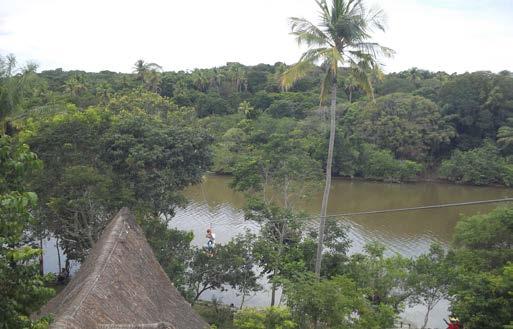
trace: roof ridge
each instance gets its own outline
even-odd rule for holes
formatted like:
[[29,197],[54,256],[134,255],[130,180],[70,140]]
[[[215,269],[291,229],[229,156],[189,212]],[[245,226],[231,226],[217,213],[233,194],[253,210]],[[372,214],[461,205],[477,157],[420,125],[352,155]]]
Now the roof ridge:
[[[124,214],[120,214],[112,221],[114,222],[112,230],[107,237],[106,242],[109,242],[110,238],[114,238],[114,242],[110,249],[103,249],[102,252],[97,259],[99,259],[98,265],[102,268],[98,271],[96,265],[93,271],[88,277],[94,277],[93,281],[88,288],[87,286],[85,296],[82,297],[80,301],[75,307],[74,311],[73,311],[71,316],[74,317],[76,313],[81,307],[86,298],[90,295],[91,291],[96,287],[96,284],[108,265],[114,251],[115,251],[119,241],[123,233],[127,234],[129,231],[124,230],[126,223],[124,220]],[[122,228],[117,225],[119,221],[121,221],[120,225],[122,225]],[[107,257],[103,257],[107,251],[108,251]],[[119,232],[115,232],[117,228]]]
[[105,228],[99,240],[93,247],[80,269],[65,288],[34,316],[39,317],[53,313],[55,321],[50,327],[57,329],[173,329],[179,328],[196,329],[208,328],[208,324],[195,312],[174,286],[158,261],[140,226],[136,223],[134,215],[124,207]]
[[[112,256],[123,233],[127,233],[125,217],[131,215],[127,207],[123,207],[105,229],[105,231],[109,233],[101,236],[103,237],[91,248],[91,252],[98,244],[103,244],[107,247],[100,249],[99,257],[93,258],[97,261],[91,262],[92,271],[86,275],[83,284],[76,287],[80,292],[71,300],[80,301],[76,303],[69,301],[68,306],[64,306],[65,310],[61,313],[63,314],[62,319],[66,318],[73,319],[82,306],[85,300],[88,298],[107,267]],[[56,322],[59,323],[58,318]]]

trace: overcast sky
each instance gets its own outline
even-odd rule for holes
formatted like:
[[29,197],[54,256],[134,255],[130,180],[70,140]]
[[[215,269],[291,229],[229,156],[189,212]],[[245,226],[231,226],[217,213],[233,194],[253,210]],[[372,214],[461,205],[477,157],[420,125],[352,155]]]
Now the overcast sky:
[[[317,10],[314,0],[51,0],[0,0],[0,54],[14,53],[21,62],[32,60],[39,64],[41,69],[61,68],[94,71],[107,70],[130,72],[135,61],[140,58],[162,65],[165,70],[182,70],[220,66],[232,60],[248,65],[281,61],[291,64],[298,60],[301,51],[290,34],[288,16],[304,17],[316,22]],[[386,73],[415,67],[436,71],[459,72],[482,70],[500,71],[505,70],[513,71],[513,0],[369,0],[368,3],[378,5],[387,13],[388,28],[386,34],[376,34],[375,39],[396,51],[396,57],[384,61]]]

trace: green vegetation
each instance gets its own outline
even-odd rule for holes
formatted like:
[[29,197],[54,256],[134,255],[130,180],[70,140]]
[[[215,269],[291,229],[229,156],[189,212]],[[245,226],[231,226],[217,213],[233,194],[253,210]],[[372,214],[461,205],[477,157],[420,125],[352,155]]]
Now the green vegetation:
[[[71,261],[83,261],[113,214],[121,207],[130,204],[161,265],[181,293],[216,326],[224,328],[390,328],[407,304],[426,307],[425,328],[431,311],[441,299],[450,298],[452,311],[460,317],[466,328],[500,329],[513,321],[513,210],[506,208],[462,220],[457,226],[454,244],[447,251],[435,245],[425,254],[411,260],[399,255],[387,256],[383,247],[369,241],[362,253],[348,254],[350,243],[345,225],[325,218],[332,175],[398,182],[437,177],[458,183],[513,185],[513,73],[479,72],[449,75],[416,69],[383,75],[376,56],[391,54],[391,50],[370,42],[372,29],[383,30],[381,12],[367,9],[362,1],[320,1],[321,22],[318,26],[301,18],[291,18],[292,35],[309,48],[293,67],[283,64],[247,66],[237,63],[189,72],[164,72],[158,64],[137,60],[131,73],[64,71],[57,69],[38,73],[33,63],[19,69],[14,56],[0,57],[0,310],[0,328],[44,328],[50,319],[33,322],[28,317],[53,295],[37,261],[42,251],[32,246],[46,237],[55,237],[66,256],[66,273]],[[193,234],[168,228],[177,207],[187,204],[180,191],[200,181],[207,171],[232,175],[232,189],[246,193],[245,217],[261,224],[259,234],[245,234],[217,247],[212,255],[192,245]],[[322,187],[325,175],[320,230],[311,229],[304,214],[297,211],[296,204]],[[197,304],[205,291],[230,288],[242,297],[238,312],[214,302],[212,308]],[[271,287],[270,309],[243,308],[247,296],[262,289],[261,280],[265,278]],[[277,307],[277,292],[281,289],[284,306]]]
[[34,237],[27,235],[27,231],[35,221],[32,211],[37,203],[36,193],[28,191],[26,178],[30,172],[39,168],[41,164],[36,155],[30,151],[27,145],[4,135],[0,140],[0,293],[2,297],[0,301],[0,323],[3,328],[45,328],[48,323],[46,318],[32,324],[29,318],[31,313],[38,310],[53,294],[53,290],[45,287],[45,283],[51,279],[40,274],[37,260],[42,250],[31,245],[30,241],[34,241]]
[[287,308],[270,307],[262,310],[252,309],[245,309],[235,313],[234,324],[236,328],[245,329],[264,329],[268,328],[285,329],[292,329],[297,328],[297,324],[292,320],[290,312]]
[[453,297],[452,308],[470,328],[498,328],[511,322],[513,317],[513,279],[513,210],[509,208],[499,208],[486,215],[478,215],[467,218],[459,222],[456,228],[454,240],[456,248],[448,256],[454,276],[450,283],[450,293]]
[[185,201],[178,192],[192,182],[198,182],[203,172],[209,165],[208,137],[196,130],[194,122],[188,120],[180,109],[162,119],[161,113],[153,115],[139,109],[114,113],[105,108],[89,108],[80,110],[72,106],[55,115],[29,122],[26,140],[45,163],[46,169],[34,178],[33,184],[38,194],[43,196],[39,205],[40,219],[46,222],[53,235],[60,239],[63,249],[70,260],[82,260],[97,239],[106,223],[121,206],[129,204],[144,217],[172,216],[174,208]]
[[508,186],[512,186],[513,182],[513,164],[508,157],[501,156],[500,151],[496,145],[492,141],[486,140],[482,147],[465,151],[456,150],[449,160],[443,160],[440,170],[440,175],[454,182],[471,183],[477,185],[483,185],[498,184]]
[[[162,72],[156,67],[147,70],[161,76],[157,93],[148,89],[138,74],[128,74],[105,71],[98,73],[56,70],[35,73],[34,67],[17,69],[9,67],[7,59],[3,59],[1,99],[6,105],[2,105],[2,130],[27,132],[30,120],[37,122],[42,117],[49,121],[53,115],[74,107],[79,113],[91,106],[99,111],[105,108],[113,115],[121,116],[120,112],[139,109],[164,121],[169,113],[180,113],[184,120],[199,116],[195,122],[212,137],[214,165],[210,168],[217,173],[231,174],[238,158],[236,153],[252,151],[248,149],[266,143],[266,138],[275,133],[285,134],[303,146],[309,158],[319,162],[319,171],[326,167],[326,157],[329,140],[329,121],[325,106],[319,107],[320,84],[326,72],[313,65],[307,74],[285,91],[280,86],[280,76],[288,67],[281,63],[249,67],[236,63],[213,69],[199,69],[192,72]],[[370,76],[374,91],[375,101],[351,77],[351,70],[339,68],[337,87],[345,92],[336,96],[336,132],[333,148],[332,175],[392,181],[406,181],[438,177],[456,182],[476,184],[509,184],[508,175],[511,158],[510,136],[513,95],[513,75],[509,72],[494,73],[482,72],[450,75],[414,69],[403,72]],[[487,143],[496,146],[496,157],[501,164],[497,170],[490,164],[471,165],[464,152],[486,148]],[[461,177],[445,166],[437,173],[443,162],[452,158],[455,169],[468,164],[473,170],[472,177]],[[391,169],[406,161],[414,161],[401,170]],[[369,152],[377,155],[368,157]]]

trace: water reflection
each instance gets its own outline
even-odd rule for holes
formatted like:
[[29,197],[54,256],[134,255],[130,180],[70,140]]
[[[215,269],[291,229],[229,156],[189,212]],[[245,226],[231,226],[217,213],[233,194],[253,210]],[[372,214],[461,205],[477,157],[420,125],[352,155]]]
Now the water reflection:
[[[462,215],[470,215],[482,212],[487,212],[498,205],[488,204],[397,213],[361,216],[337,219],[346,222],[350,228],[350,236],[353,241],[352,251],[361,250],[364,244],[370,241],[382,242],[392,252],[398,252],[406,256],[416,256],[426,251],[431,243],[436,242],[446,245],[450,242],[456,224]],[[385,183],[334,179],[328,211],[330,215],[349,212],[398,208],[426,205],[505,198],[512,195],[511,189],[496,187],[485,187],[463,186],[435,183],[401,184],[389,184]],[[232,191],[228,185],[231,178],[224,176],[207,176],[204,183],[189,188],[184,194],[192,201],[186,208],[178,211],[176,218],[172,220],[172,225],[182,229],[193,230],[196,236],[195,243],[200,243],[206,227],[212,224],[216,230],[220,242],[227,241],[235,235],[242,232],[247,228],[254,231],[258,229],[258,224],[244,221],[241,209],[245,202],[243,194]],[[323,193],[319,192],[298,204],[297,208],[305,211],[313,216],[318,215]]]

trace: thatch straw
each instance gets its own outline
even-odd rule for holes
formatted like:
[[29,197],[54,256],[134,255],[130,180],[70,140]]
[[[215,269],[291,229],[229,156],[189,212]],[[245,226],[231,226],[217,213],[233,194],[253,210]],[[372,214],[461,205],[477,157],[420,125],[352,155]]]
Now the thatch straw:
[[127,208],[123,208],[105,229],[99,241],[97,242],[78,272],[67,286],[38,313],[37,317],[52,314],[54,319],[51,328],[83,328],[98,329],[117,328],[200,329],[208,328],[208,324],[200,318],[174,287],[156,259],[141,229],[136,223],[134,218]]

